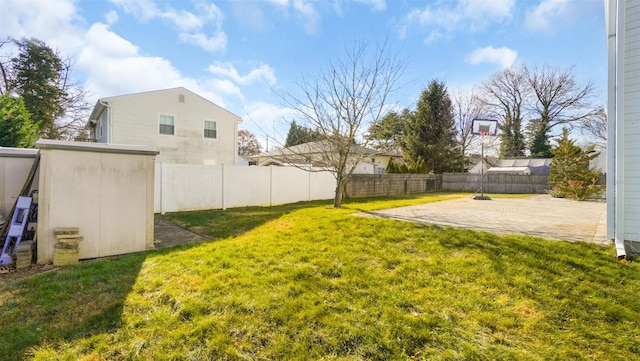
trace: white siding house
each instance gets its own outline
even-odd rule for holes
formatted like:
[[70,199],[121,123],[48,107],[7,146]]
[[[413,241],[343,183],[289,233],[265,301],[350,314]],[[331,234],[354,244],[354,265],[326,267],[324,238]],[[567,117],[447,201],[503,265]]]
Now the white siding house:
[[615,240],[618,257],[623,258],[629,253],[640,253],[640,0],[605,0],[605,6],[608,42],[608,135],[607,186],[607,238]]
[[237,165],[237,131],[241,118],[234,114],[183,87],[102,98],[98,100],[90,116],[87,126],[91,137],[100,143],[151,146],[160,151],[156,162],[214,165],[218,164]]

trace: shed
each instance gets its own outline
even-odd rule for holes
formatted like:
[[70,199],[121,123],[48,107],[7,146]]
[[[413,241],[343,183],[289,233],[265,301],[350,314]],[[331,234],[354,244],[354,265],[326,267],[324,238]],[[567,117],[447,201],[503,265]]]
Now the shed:
[[116,255],[140,251],[153,248],[154,207],[154,176],[155,158],[158,153],[156,149],[143,146],[130,146],[46,140],[39,140],[36,145],[40,152],[39,198],[37,263],[49,263],[53,258],[55,242],[54,229],[58,227],[78,227],[84,239],[79,248],[79,258],[84,259]]

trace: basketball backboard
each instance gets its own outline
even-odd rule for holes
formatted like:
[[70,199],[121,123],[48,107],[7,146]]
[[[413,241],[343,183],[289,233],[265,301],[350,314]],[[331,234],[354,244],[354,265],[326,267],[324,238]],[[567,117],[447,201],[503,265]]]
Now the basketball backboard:
[[497,120],[483,119],[472,119],[472,134],[479,135],[489,135],[493,136],[497,135],[498,122]]

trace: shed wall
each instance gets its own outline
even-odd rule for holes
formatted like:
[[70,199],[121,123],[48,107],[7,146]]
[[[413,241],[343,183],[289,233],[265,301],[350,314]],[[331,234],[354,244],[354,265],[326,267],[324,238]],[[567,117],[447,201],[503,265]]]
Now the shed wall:
[[66,147],[70,142],[39,141],[36,145],[41,149],[38,233],[38,263],[46,263],[52,260],[56,241],[53,230],[57,227],[79,227],[84,240],[79,247],[79,258],[83,259],[123,254],[153,248],[153,183],[155,160],[155,152],[132,153],[114,146],[97,149],[86,145],[82,149]]

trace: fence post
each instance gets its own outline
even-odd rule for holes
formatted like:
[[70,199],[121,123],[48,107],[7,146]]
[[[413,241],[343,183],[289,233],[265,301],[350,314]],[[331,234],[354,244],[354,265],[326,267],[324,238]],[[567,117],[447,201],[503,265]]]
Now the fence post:
[[164,207],[164,171],[163,162],[159,162],[160,168],[160,179],[159,183],[160,205],[160,212],[163,216],[165,214]]
[[222,209],[223,211],[226,210],[225,201],[225,196],[224,198],[225,193],[225,189],[224,164],[222,164],[221,167],[221,197]]
[[308,177],[308,201],[311,201],[311,171],[307,171]]

